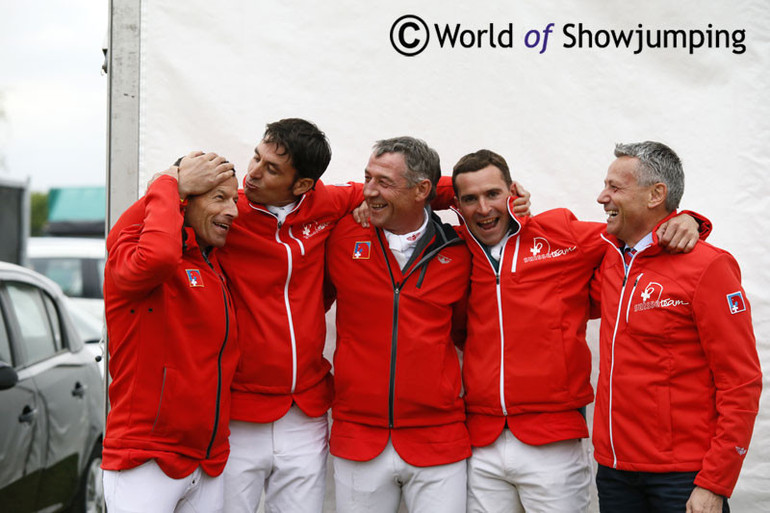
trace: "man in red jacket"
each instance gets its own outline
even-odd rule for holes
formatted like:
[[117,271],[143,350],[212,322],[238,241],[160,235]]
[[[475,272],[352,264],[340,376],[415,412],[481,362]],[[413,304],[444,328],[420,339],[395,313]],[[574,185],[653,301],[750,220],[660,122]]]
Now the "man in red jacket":
[[110,513],[145,511],[162,512],[223,511],[223,480],[221,476],[228,456],[228,428],[231,384],[238,360],[234,306],[215,253],[224,245],[231,226],[237,215],[237,181],[231,164],[213,153],[186,159],[185,165],[225,177],[208,192],[184,198],[187,204],[181,207],[175,166],[155,180],[127,218],[121,218],[108,236],[104,291],[107,329],[109,337],[110,409],[103,446],[104,492]]
[[327,243],[327,273],[337,297],[337,343],[335,355],[335,392],[330,450],[334,457],[337,512],[396,513],[402,494],[410,512],[465,512],[466,478],[465,458],[471,455],[461,394],[460,366],[454,343],[462,340],[463,317],[470,270],[470,254],[451,226],[442,224],[426,205],[434,195],[440,172],[439,155],[422,141],[407,136],[377,142],[365,170],[364,194],[374,227],[362,228],[350,215],[338,223]]
[[[332,398],[331,365],[323,356],[326,331],[322,290],[326,241],[336,223],[363,200],[362,185],[326,186],[319,179],[329,163],[332,154],[326,136],[314,124],[302,119],[290,118],[268,124],[262,140],[256,146],[239,194],[239,216],[219,257],[229,279],[237,313],[241,359],[233,381],[230,423],[230,455],[225,472],[225,509],[229,512],[255,512],[264,488],[267,511],[291,513],[320,513],[323,507],[328,446],[328,411]],[[186,172],[184,164],[180,172],[179,191],[200,187],[214,177]]]
[[684,190],[684,175],[679,157],[668,147],[656,142],[617,145],[614,152],[617,158],[609,168],[604,188],[597,199],[607,214],[606,254],[600,272],[601,309],[600,366],[593,430],[600,508],[604,512],[686,511],[712,513],[729,510],[725,497],[731,496],[749,445],[761,390],[761,374],[752,327],[749,302],[742,287],[738,264],[728,252],[699,241],[691,253],[675,255],[659,251],[656,228],[674,214]]
[[[591,356],[585,340],[586,323],[589,316],[589,283],[606,250],[600,236],[604,224],[579,221],[568,209],[556,209],[531,217],[518,218],[510,206],[518,192],[504,158],[488,149],[466,155],[454,166],[453,177],[457,203],[464,223],[457,229],[473,256],[463,368],[467,422],[474,454],[468,461],[468,511],[541,511],[546,512],[585,511],[589,502],[590,464],[581,439],[589,436],[583,409],[594,398],[590,382]],[[686,215],[661,231],[672,251],[691,248],[697,238],[697,225]],[[690,229],[679,229],[680,222]]]

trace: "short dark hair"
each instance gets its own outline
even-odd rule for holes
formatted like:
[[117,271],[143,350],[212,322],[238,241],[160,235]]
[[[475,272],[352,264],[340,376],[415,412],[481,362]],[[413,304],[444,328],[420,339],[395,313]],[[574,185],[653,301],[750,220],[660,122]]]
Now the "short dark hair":
[[403,155],[407,169],[405,177],[409,186],[415,186],[421,181],[426,179],[431,182],[431,191],[425,201],[431,201],[436,195],[436,189],[441,173],[440,159],[438,154],[435,150],[428,146],[426,142],[417,138],[405,136],[376,141],[373,150],[374,156],[379,157],[386,153],[399,153]]
[[331,158],[331,148],[325,134],[314,123],[298,118],[288,118],[267,124],[263,138],[265,142],[275,144],[280,155],[288,155],[292,165],[296,170],[299,178],[311,178],[314,182],[318,180],[327,168]]
[[503,178],[507,186],[511,187],[512,181],[509,168],[504,158],[500,155],[490,150],[482,149],[472,153],[468,154],[460,158],[453,168],[452,182],[455,195],[459,195],[456,184],[456,177],[461,174],[465,173],[478,171],[491,165],[497,167],[501,172]]

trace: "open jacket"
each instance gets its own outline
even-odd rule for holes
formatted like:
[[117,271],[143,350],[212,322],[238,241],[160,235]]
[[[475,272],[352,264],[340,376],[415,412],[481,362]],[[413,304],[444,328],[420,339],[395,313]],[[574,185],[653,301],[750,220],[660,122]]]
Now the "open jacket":
[[333,423],[330,447],[333,455],[363,462],[374,458],[386,447],[389,437],[399,455],[406,461],[417,466],[437,465],[462,460],[470,455],[461,390],[460,366],[454,343],[461,343],[464,332],[464,313],[470,268],[470,256],[463,242],[449,225],[442,225],[434,215],[403,271],[390,250],[383,231],[374,227],[362,228],[350,216],[338,224],[328,242],[327,263],[331,294],[337,300],[337,345],[334,360],[336,394],[332,409]]

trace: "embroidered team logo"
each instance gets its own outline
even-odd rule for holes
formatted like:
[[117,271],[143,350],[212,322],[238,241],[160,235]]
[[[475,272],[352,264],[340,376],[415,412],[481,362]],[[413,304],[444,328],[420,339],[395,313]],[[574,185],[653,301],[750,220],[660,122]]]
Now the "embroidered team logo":
[[190,287],[205,287],[203,282],[202,277],[200,270],[196,269],[186,269],[185,271],[187,276],[188,282]]
[[642,301],[634,305],[634,312],[650,310],[660,308],[669,308],[688,305],[689,303],[680,299],[673,299],[669,297],[663,297],[664,287],[659,283],[650,281],[644,286],[639,295]]
[[355,259],[370,259],[371,241],[360,241],[355,243],[352,258]]
[[558,248],[552,250],[549,241],[543,237],[535,237],[532,242],[532,247],[528,250],[532,255],[523,259],[524,263],[528,263],[541,260],[557,258],[563,256],[576,250],[576,246],[565,248]]
[[745,455],[747,453],[747,449],[742,447],[736,446],[735,445],[735,449],[738,455],[739,454],[741,456]]
[[550,253],[550,245],[548,241],[544,238],[540,237],[535,237],[533,240],[533,245],[530,251],[534,257],[535,257],[541,254],[545,255]]
[[729,308],[731,314],[735,314],[746,310],[746,306],[744,298],[741,291],[740,291],[729,294],[726,296]]
[[654,301],[660,301],[661,296],[663,291],[663,288],[661,284],[654,282],[650,282],[645,288],[640,295],[643,301],[646,302],[651,299]]
[[453,260],[452,259],[448,257],[441,254],[438,254],[436,258],[441,264],[447,264],[451,262]]
[[303,225],[301,235],[304,239],[308,239],[312,237],[322,231],[329,226],[329,223],[312,222]]

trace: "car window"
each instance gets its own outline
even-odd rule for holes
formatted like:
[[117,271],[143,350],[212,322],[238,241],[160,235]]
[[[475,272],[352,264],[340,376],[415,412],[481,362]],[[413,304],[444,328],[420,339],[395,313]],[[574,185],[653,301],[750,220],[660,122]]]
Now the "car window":
[[0,361],[4,362],[10,365],[13,364],[11,356],[11,352],[9,338],[5,322],[2,311],[0,311]]
[[46,276],[58,284],[66,295],[73,297],[83,297],[83,292],[84,282],[81,261],[79,258],[32,258],[30,262],[34,270]]
[[97,262],[97,268],[98,288],[99,298],[102,298],[103,296],[102,292],[103,290],[105,271],[106,259],[99,259]]
[[52,327],[52,332],[54,339],[55,347],[57,350],[62,349],[63,345],[62,340],[61,327],[58,312],[52,299],[46,293],[41,293],[44,301],[49,322]]
[[[20,283],[7,283],[7,289],[13,311],[18,322],[22,344],[26,353],[26,361],[31,364],[40,361],[53,355],[61,348],[61,338],[59,334],[58,340],[49,320],[49,314],[42,294],[37,287]],[[58,331],[58,315],[56,319]]]

